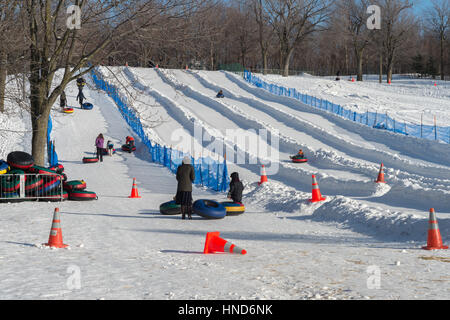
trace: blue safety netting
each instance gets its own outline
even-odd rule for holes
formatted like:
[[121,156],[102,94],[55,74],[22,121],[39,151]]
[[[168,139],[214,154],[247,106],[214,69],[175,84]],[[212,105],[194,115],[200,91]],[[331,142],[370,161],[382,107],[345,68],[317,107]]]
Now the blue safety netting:
[[149,139],[144,130],[139,117],[134,110],[128,106],[126,97],[122,96],[116,86],[110,84],[104,80],[100,72],[96,68],[91,71],[92,79],[97,88],[105,92],[112,98],[121,114],[127,123],[147,147],[153,161],[167,167],[171,172],[176,173],[178,166],[181,165],[182,161],[185,156],[191,157],[191,162],[195,171],[195,179],[194,183],[214,190],[223,192],[227,191],[230,181],[225,158],[223,162],[207,157],[198,158],[196,159],[189,154],[167,146],[154,143]]
[[57,154],[55,150],[54,142],[51,140],[52,122],[51,117],[50,115],[48,120],[47,137],[47,152],[49,165],[50,167],[55,166],[58,164],[58,158]]
[[450,126],[445,127],[433,125],[406,123],[406,121],[399,121],[386,114],[381,114],[374,112],[358,113],[354,111],[348,110],[339,105],[333,103],[324,99],[320,99],[300,92],[293,88],[287,88],[273,84],[268,83],[257,77],[245,69],[244,74],[244,79],[248,82],[271,93],[276,95],[290,97],[298,100],[310,106],[318,108],[333,113],[349,120],[370,126],[374,128],[426,139],[431,140],[436,140],[450,144]]

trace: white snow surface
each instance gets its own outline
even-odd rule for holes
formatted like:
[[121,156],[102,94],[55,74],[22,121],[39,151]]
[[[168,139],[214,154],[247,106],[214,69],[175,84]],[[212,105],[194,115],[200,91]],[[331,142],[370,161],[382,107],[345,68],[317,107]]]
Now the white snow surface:
[[[101,67],[101,71],[110,83],[122,84],[121,90],[141,118],[145,131],[152,140],[170,146],[176,146],[197,155],[208,153],[210,141],[203,141],[195,135],[194,122],[200,125],[205,134],[224,141],[227,146],[243,152],[248,161],[242,164],[227,156],[228,172],[238,171],[244,183],[245,214],[209,221],[195,215],[192,220],[181,220],[181,216],[164,216],[159,213],[159,205],[172,199],[176,191],[176,179],[168,169],[153,163],[145,146],[137,139],[137,152],[130,154],[119,151],[127,135],[134,135],[112,101],[105,93],[95,90],[91,79],[83,93],[94,106],[93,110],[80,110],[75,100],[77,89],[74,82],[66,91],[69,104],[76,106],[73,114],[62,114],[57,103],[52,111],[53,131],[58,158],[70,180],[84,179],[88,190],[98,193],[97,201],[52,203],[42,202],[0,203],[0,299],[245,299],[249,300],[266,299],[450,299],[450,250],[427,251],[422,249],[427,240],[428,210],[435,207],[442,237],[447,246],[450,241],[450,154],[449,145],[374,130],[309,107],[293,99],[275,96],[251,86],[236,75],[225,72],[132,68]],[[341,81],[337,86],[331,80],[306,76],[285,78],[268,76],[270,80],[287,86],[311,90],[309,94],[326,97],[324,89],[333,84],[333,95],[351,103],[360,104],[360,97],[377,97],[380,107],[389,101],[391,109],[411,119],[417,118],[415,112],[431,99],[440,119],[450,119],[449,84],[440,82],[438,86],[405,79],[381,87],[373,81],[362,84]],[[0,160],[13,150],[30,151],[30,117],[8,104],[8,115],[0,114]],[[268,147],[257,135],[258,129],[265,129],[279,139],[279,152],[262,157],[245,143],[231,140],[226,130],[253,130],[259,146]],[[219,230],[221,237],[248,251],[246,255],[218,254],[202,254],[206,233]],[[115,144],[117,151],[112,157],[105,156],[103,163],[83,164],[81,158],[94,154],[94,140],[100,132]],[[41,245],[47,242],[55,207],[60,209],[64,243],[69,244],[69,249],[50,249]],[[193,192],[194,199],[206,198],[224,201],[227,195],[196,186]],[[316,175],[324,201],[311,205],[311,174]],[[310,160],[305,164],[295,164],[287,161],[301,147]],[[268,161],[268,183],[258,186],[262,161]],[[140,199],[129,199],[133,178],[137,180]],[[386,184],[375,184],[380,164],[384,164]],[[373,287],[374,268],[379,271],[379,286]],[[219,88],[225,92],[225,99],[214,99]],[[410,103],[411,111],[399,106]]]

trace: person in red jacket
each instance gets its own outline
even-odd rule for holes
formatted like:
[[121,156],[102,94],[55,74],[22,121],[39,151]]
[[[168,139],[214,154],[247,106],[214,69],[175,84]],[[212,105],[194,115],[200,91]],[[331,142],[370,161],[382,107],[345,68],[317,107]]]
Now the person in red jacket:
[[133,150],[134,145],[135,147],[135,141],[133,137],[129,136],[127,136],[126,139],[126,145],[130,146],[129,147],[128,153],[129,152],[130,154]]

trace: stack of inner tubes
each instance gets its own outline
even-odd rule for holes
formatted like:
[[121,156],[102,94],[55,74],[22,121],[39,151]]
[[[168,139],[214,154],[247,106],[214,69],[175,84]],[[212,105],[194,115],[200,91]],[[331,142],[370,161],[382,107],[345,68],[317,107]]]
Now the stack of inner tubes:
[[[98,199],[96,192],[86,190],[86,182],[82,180],[75,180],[67,181],[67,176],[64,172],[64,166],[58,164],[49,168],[35,165],[32,156],[22,151],[14,151],[9,154],[6,161],[0,160],[0,198],[0,202],[12,202],[29,200],[52,201],[72,200],[79,201],[93,200]],[[23,180],[24,190],[21,190],[21,180]]]
[[95,192],[93,192],[85,190],[87,185],[85,181],[81,180],[72,180],[64,183],[63,187],[66,192],[67,190],[69,200],[82,201],[93,200],[97,200],[98,198]]

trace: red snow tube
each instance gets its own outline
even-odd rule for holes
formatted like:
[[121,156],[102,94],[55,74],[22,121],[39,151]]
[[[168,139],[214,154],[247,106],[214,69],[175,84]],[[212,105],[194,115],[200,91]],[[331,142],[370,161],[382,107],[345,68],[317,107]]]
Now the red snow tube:
[[122,150],[124,151],[131,152],[136,150],[136,146],[134,146],[134,145],[130,147],[131,146],[127,144],[123,144],[125,145],[122,145]]
[[82,159],[83,163],[95,163],[99,161],[100,160],[95,157],[85,157]]
[[297,158],[299,159],[292,158],[292,162],[297,163],[303,163],[308,161],[308,159],[304,158]]
[[29,154],[25,152],[19,151],[15,151],[10,153],[9,153],[7,157],[7,161],[8,163],[11,167],[20,169],[25,170],[29,168],[34,165],[34,160],[32,156]]
[[74,190],[70,192],[69,193],[69,199],[71,200],[80,201],[97,200],[98,198],[95,192],[88,191],[84,190]]
[[65,107],[63,110],[64,113],[73,113],[74,111],[74,109],[70,107]]

